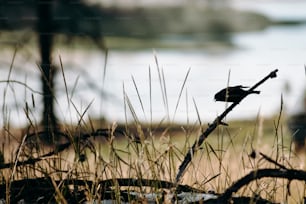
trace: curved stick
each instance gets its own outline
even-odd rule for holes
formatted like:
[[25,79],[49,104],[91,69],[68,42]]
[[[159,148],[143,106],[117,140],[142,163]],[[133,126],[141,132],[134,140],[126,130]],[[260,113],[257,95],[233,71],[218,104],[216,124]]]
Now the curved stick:
[[231,186],[218,198],[222,201],[226,201],[230,199],[233,193],[237,192],[240,188],[246,185],[255,180],[260,179],[265,177],[276,178],[281,178],[288,179],[289,181],[293,180],[297,180],[306,181],[306,172],[301,170],[289,169],[258,169],[260,170],[255,170],[246,175],[237,181]]

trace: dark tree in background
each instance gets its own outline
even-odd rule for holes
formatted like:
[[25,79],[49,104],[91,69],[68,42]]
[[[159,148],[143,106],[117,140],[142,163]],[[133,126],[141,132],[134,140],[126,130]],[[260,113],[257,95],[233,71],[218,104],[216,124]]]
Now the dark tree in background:
[[60,33],[67,35],[67,39],[71,39],[75,36],[84,38],[85,37],[89,37],[99,49],[105,50],[105,49],[102,31],[101,18],[102,11],[100,7],[90,6],[84,3],[84,1],[78,0],[70,1],[72,0],[36,0],[37,16],[36,27],[36,31],[38,34],[38,43],[41,60],[40,62],[41,74],[41,79],[43,95],[43,106],[42,119],[41,123],[46,134],[44,134],[42,139],[49,143],[54,143],[57,139],[56,134],[58,126],[56,116],[54,112],[54,99],[55,95],[54,84],[54,76],[56,73],[56,68],[52,62],[52,48],[54,44],[54,37]]
[[53,138],[55,128],[56,130],[57,123],[54,111],[54,102],[53,98],[54,88],[54,80],[55,68],[52,64],[52,58],[51,60],[52,53],[52,49],[54,29],[54,24],[52,18],[52,14],[53,0],[37,0],[37,28],[38,36],[39,44],[38,42],[41,60],[40,64],[41,72],[41,78],[43,94],[43,111],[42,124],[44,129],[47,134],[45,139],[50,143]]

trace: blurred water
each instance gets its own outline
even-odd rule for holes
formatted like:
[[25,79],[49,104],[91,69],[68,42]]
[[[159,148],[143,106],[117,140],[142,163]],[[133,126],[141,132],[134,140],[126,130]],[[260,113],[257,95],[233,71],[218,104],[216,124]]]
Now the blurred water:
[[[214,102],[213,97],[218,90],[225,87],[227,83],[227,79],[230,71],[230,85],[242,84],[250,86],[275,69],[279,69],[278,78],[266,82],[260,89],[262,92],[260,96],[250,96],[235,110],[230,114],[229,118],[246,118],[255,117],[260,111],[260,115],[269,116],[278,112],[281,101],[281,94],[283,94],[286,110],[290,113],[301,110],[299,100],[305,87],[305,72],[304,68],[306,52],[306,25],[292,28],[280,27],[272,27],[264,31],[260,32],[238,34],[234,38],[234,43],[240,48],[231,51],[217,54],[208,53],[204,50],[173,51],[169,50],[156,50],[159,64],[163,69],[166,80],[167,93],[169,105],[170,119],[174,114],[176,105],[182,85],[188,69],[192,68],[182,97],[175,118],[180,121],[186,121],[189,116],[193,121],[197,118],[195,108],[193,104],[194,98],[202,120],[206,121],[212,120],[216,115],[224,110],[224,104]],[[138,115],[142,116],[141,106],[137,98],[136,92],[131,80],[131,76],[134,76],[140,93],[143,98],[147,117],[149,112],[149,96],[148,67],[151,67],[153,77],[153,118],[157,120],[165,116],[165,108],[162,101],[160,85],[157,75],[156,66],[153,57],[152,51],[138,52],[130,52],[128,53],[118,51],[111,53],[109,61],[109,82],[114,92],[122,94],[122,81],[124,81],[126,90],[130,97]],[[290,87],[290,92],[286,92],[285,86]],[[109,115],[113,114],[111,110]]]
[[[204,49],[182,49],[174,50],[170,49],[140,50],[110,50],[107,63],[106,75],[104,75],[104,55],[96,50],[89,51],[71,50],[56,50],[54,60],[59,65],[58,55],[62,57],[68,91],[68,96],[65,92],[65,86],[61,72],[57,75],[56,86],[56,104],[57,114],[60,119],[68,123],[78,121],[81,115],[86,111],[85,118],[104,116],[112,121],[125,121],[125,115],[123,87],[138,118],[143,121],[148,122],[153,121],[158,122],[164,119],[178,122],[197,121],[196,107],[202,121],[209,122],[224,110],[226,104],[219,102],[215,102],[213,96],[219,90],[227,86],[228,77],[230,86],[240,84],[251,86],[275,69],[279,69],[277,78],[269,80],[259,88],[262,94],[249,96],[233,111],[229,114],[228,119],[251,118],[259,114],[265,116],[271,116],[279,111],[282,93],[284,98],[285,111],[289,113],[300,110],[302,104],[298,102],[304,90],[306,78],[304,67],[306,59],[306,25],[290,26],[291,27],[274,26],[262,31],[236,34],[232,39],[237,48],[220,52],[209,52]],[[41,95],[32,92],[19,84],[12,84],[8,85],[2,82],[0,100],[2,116],[0,123],[9,122],[14,125],[25,125],[29,119],[35,122],[39,122],[41,109],[40,105]],[[33,67],[37,67],[35,61],[29,61],[26,56],[17,54],[16,61],[9,79],[19,80],[36,90],[40,90],[38,68],[34,72]],[[154,55],[156,55],[160,69],[163,73],[166,90],[166,106],[163,99],[161,84]],[[0,80],[7,80],[9,75],[8,69],[9,64],[1,63]],[[189,68],[190,72],[179,101],[180,92]],[[134,118],[127,107],[127,116],[129,120]],[[152,96],[150,101],[150,89],[149,66],[151,73],[151,90]],[[7,56],[8,62],[12,57],[12,52],[2,55]],[[137,88],[135,88],[132,78],[133,77]],[[141,103],[138,97],[137,90],[141,99]],[[286,91],[289,87],[291,91]]]
[[305,14],[306,2],[303,0],[269,0],[264,1],[264,3],[259,0],[233,0],[230,5],[236,9],[252,11],[263,14],[271,19],[276,20],[297,20],[306,19],[306,12]]

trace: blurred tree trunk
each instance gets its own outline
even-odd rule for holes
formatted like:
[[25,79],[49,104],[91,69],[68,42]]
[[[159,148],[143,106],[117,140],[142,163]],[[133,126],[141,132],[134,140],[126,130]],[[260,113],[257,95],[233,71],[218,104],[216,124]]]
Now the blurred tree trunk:
[[55,68],[52,64],[52,59],[51,59],[53,39],[54,29],[54,25],[52,19],[52,12],[53,0],[37,0],[37,15],[38,19],[37,23],[38,39],[39,50],[41,58],[40,66],[41,68],[41,78],[43,94],[43,110],[42,123],[43,127],[47,134],[45,135],[48,142],[52,142],[53,137],[55,129],[57,125],[56,118],[54,112],[54,99],[53,101],[54,93],[54,83],[53,76],[55,73]]

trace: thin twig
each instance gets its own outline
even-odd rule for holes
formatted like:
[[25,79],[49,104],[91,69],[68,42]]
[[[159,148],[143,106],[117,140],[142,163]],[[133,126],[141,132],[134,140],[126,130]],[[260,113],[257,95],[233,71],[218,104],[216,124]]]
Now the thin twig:
[[288,169],[283,165],[279,163],[275,160],[260,152],[259,153],[263,158],[264,159],[269,162],[277,166],[282,169],[286,169],[284,170]]
[[42,95],[43,93],[39,91],[35,90],[29,86],[27,84],[17,80],[13,80],[9,79],[11,80],[0,80],[0,83],[8,83],[6,84],[15,83],[21,85],[28,89],[34,93],[36,93]]

